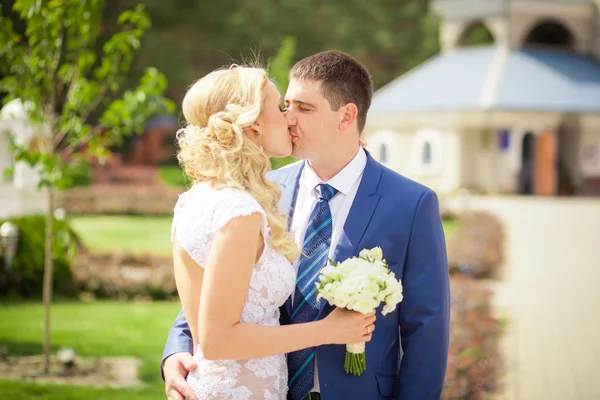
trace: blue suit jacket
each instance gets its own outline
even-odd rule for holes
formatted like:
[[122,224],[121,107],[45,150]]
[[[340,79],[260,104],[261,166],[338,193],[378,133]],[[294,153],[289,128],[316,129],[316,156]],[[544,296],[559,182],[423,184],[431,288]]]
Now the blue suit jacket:
[[[339,262],[356,255],[363,249],[380,246],[390,267],[403,282],[404,298],[394,313],[382,316],[380,307],[373,337],[366,347],[367,370],[359,377],[346,374],[343,367],[345,345],[327,345],[316,348],[321,396],[326,400],[358,398],[371,399],[433,400],[441,398],[448,356],[450,307],[448,270],[445,243],[437,197],[433,191],[390,170],[375,161],[367,152],[367,162],[358,191],[334,253],[334,259]],[[269,178],[278,183],[283,193],[279,209],[287,215],[294,203],[300,175],[305,163],[302,161],[269,173]],[[175,352],[191,352],[193,345],[185,318],[181,312],[169,334],[162,360]],[[324,318],[334,309],[322,300],[319,318]],[[281,310],[281,324],[289,323],[289,301]]]

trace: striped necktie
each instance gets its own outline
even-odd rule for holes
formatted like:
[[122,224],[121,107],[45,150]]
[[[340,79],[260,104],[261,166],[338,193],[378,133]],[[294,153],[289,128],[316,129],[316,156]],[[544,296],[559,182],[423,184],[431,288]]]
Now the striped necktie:
[[[329,184],[319,184],[315,189],[318,195],[318,200],[311,214],[305,235],[298,267],[298,272],[292,310],[291,323],[300,323],[318,320],[319,310],[319,303],[316,299],[316,282],[321,269],[326,265],[331,243],[332,231],[332,217],[328,201],[339,192]],[[287,359],[289,379],[288,383],[290,396],[295,400],[302,400],[314,388],[314,359],[316,350],[314,347],[288,353]]]

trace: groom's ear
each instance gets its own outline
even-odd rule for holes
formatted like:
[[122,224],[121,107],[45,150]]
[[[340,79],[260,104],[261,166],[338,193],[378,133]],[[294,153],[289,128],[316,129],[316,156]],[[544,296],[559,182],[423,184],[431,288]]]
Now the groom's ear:
[[353,103],[348,103],[340,109],[341,121],[340,119],[339,130],[343,131],[347,130],[355,124],[357,119],[358,114],[358,110],[357,106]]

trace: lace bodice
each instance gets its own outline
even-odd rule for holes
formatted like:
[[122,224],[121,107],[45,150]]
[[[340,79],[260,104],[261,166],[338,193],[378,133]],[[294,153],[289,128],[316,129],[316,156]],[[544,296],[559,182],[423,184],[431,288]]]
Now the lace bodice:
[[[279,309],[294,289],[296,275],[292,266],[286,258],[274,250],[268,240],[270,231],[264,211],[258,202],[247,192],[233,188],[213,189],[197,185],[181,196],[175,208],[172,229],[172,233],[191,258],[201,266],[205,267],[215,233],[229,221],[234,218],[258,212],[262,215],[262,234],[265,241],[264,250],[252,273],[246,302],[241,317],[242,322],[272,326],[279,325]],[[193,355],[199,367],[188,375],[188,381],[199,399],[231,399],[235,400],[256,399],[285,399],[287,391],[287,369],[285,355],[240,361],[232,360],[209,361],[204,358],[202,349],[198,347]]]

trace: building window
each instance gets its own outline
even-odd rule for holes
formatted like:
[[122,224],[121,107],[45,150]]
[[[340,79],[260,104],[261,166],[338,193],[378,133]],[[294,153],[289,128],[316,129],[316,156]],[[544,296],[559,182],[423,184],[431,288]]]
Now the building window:
[[379,156],[380,162],[384,164],[387,163],[387,148],[385,144],[381,144],[380,147]]
[[574,50],[576,47],[576,41],[574,36],[570,29],[558,21],[545,20],[539,23],[531,30],[525,39],[525,47],[545,47],[556,48],[566,50]]
[[422,158],[422,164],[425,165],[430,165],[431,163],[432,154],[431,144],[429,141],[425,141],[423,145]]
[[416,175],[437,175],[442,173],[442,133],[435,129],[422,129],[416,133],[411,146],[411,171]]
[[500,130],[498,134],[498,144],[500,149],[503,150],[508,150],[510,147],[510,131],[505,129],[504,130]]

